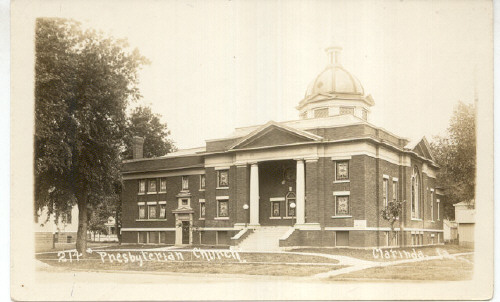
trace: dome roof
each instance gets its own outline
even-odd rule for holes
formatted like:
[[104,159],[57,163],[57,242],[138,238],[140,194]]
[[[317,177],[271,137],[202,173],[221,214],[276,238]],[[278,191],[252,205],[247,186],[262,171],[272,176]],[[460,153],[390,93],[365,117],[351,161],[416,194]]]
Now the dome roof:
[[336,46],[326,49],[329,59],[329,64],[315,79],[309,86],[305,95],[306,100],[309,96],[313,96],[320,93],[331,94],[339,93],[344,94],[364,95],[364,90],[359,80],[344,68],[340,65],[339,58],[340,52],[343,48]]

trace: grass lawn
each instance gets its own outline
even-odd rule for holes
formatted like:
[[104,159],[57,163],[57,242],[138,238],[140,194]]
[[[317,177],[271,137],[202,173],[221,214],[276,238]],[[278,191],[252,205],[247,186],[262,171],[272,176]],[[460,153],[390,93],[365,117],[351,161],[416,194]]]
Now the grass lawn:
[[[171,250],[161,252],[167,254],[178,252],[176,253],[182,254],[182,260],[175,259],[174,261],[142,261],[142,267],[138,261],[134,262],[122,263],[117,262],[116,257],[112,263],[109,260],[109,254],[115,255],[119,253],[124,254],[129,252],[109,252],[104,258],[106,262],[102,262],[100,254],[94,252],[87,257],[79,261],[65,262],[59,262],[57,254],[53,253],[36,255],[37,259],[52,266],[71,269],[81,269],[94,271],[107,270],[140,271],[163,272],[204,273],[213,274],[217,274],[221,273],[228,274],[265,275],[280,276],[308,276],[341,268],[346,266],[338,265],[338,261],[324,257],[300,255],[281,253],[238,253],[242,262],[232,258],[218,258],[209,262],[194,256],[192,252]],[[131,251],[132,255],[140,255],[138,251]],[[69,259],[67,253],[65,259]]]
[[[373,249],[360,249],[338,248],[299,248],[297,249],[293,249],[294,252],[305,252],[329,254],[347,256],[360,259],[372,261],[392,261],[406,259],[402,253],[404,258],[401,258],[397,252],[396,258],[391,257],[388,259],[381,257],[375,258],[374,255]],[[412,253],[414,248],[417,253],[421,251],[424,256],[438,256],[438,251],[442,253],[443,250],[450,254],[470,252],[474,252],[474,249],[456,245],[439,245],[437,246],[411,247],[397,248],[387,248],[381,247],[382,251],[391,250],[399,252],[399,251]]]
[[449,281],[468,280],[472,279],[473,269],[473,255],[457,257],[457,260],[448,259],[423,261],[383,267],[377,267],[351,273],[330,277],[329,280],[350,280],[354,279],[359,280],[418,280],[423,281],[438,280]]

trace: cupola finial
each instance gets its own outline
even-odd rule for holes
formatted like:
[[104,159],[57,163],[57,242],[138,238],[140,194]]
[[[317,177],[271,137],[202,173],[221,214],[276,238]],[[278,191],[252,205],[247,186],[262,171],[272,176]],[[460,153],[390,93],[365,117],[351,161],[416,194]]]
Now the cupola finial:
[[342,50],[342,47],[336,44],[333,44],[333,45],[325,49],[325,50],[327,53],[328,59],[328,63],[332,65],[334,64],[336,65],[340,65],[340,54]]

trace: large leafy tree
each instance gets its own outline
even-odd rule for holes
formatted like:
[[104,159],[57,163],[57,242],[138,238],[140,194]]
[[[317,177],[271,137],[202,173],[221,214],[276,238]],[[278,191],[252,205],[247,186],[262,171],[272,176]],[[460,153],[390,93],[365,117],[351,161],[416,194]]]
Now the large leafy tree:
[[117,40],[90,29],[84,29],[77,21],[55,18],[39,18],[36,23],[35,56],[35,185],[35,209],[47,207],[50,213],[65,211],[76,203],[79,210],[77,240],[76,249],[81,252],[86,250],[86,237],[88,222],[88,211],[102,202],[105,197],[116,193],[116,184],[119,180],[120,152],[124,145],[124,134],[126,130],[126,117],[125,110],[129,102],[140,98],[137,73],[142,64],[148,63],[137,50],[129,51],[125,40]]
[[444,205],[445,216],[452,218],[454,214],[453,204],[459,202],[465,201],[473,205],[475,193],[476,163],[476,121],[475,106],[471,104],[466,104],[460,101],[455,109],[445,136],[436,137],[434,141],[431,145],[435,159],[440,166],[440,171],[437,176],[438,184],[445,189],[446,198]]
[[126,140],[126,148],[124,154],[124,158],[129,159],[133,157],[132,150],[132,140],[134,136],[144,137],[143,156],[147,158],[162,156],[173,151],[176,149],[172,140],[169,139],[170,132],[167,127],[167,123],[162,123],[160,119],[160,115],[152,112],[151,108],[146,106],[140,106],[133,109],[128,120]]

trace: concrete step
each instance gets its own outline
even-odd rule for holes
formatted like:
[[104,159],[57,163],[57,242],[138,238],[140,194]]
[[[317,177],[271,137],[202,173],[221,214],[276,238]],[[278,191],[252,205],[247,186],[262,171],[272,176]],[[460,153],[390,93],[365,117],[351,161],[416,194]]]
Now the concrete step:
[[237,246],[242,250],[255,251],[277,251],[281,250],[279,246],[279,240],[291,227],[261,227],[254,230],[254,232],[250,235]]

